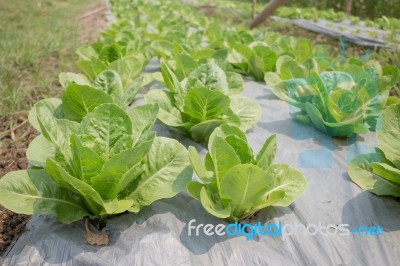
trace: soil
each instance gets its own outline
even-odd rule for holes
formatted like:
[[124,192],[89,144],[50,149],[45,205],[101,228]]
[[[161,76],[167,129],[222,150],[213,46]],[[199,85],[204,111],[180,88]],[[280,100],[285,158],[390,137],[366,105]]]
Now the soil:
[[[30,126],[27,120],[27,112],[16,113],[16,117],[6,117],[0,121],[0,178],[9,172],[17,170],[26,169],[28,165],[26,157],[26,150],[30,142],[35,138],[36,134],[35,130]],[[29,215],[16,214],[6,209],[0,205],[0,256],[4,255],[10,245],[12,245],[25,230],[25,227],[30,217]],[[93,42],[99,37],[99,32],[105,29],[107,25],[105,18],[106,5],[104,1],[103,3],[94,5],[88,9],[86,13],[78,18],[79,28],[79,43],[81,44]],[[56,57],[41,62],[47,66],[57,64],[57,55]],[[36,99],[36,95],[31,95],[32,98]],[[49,73],[50,76],[55,73]],[[12,124],[10,127],[10,121]]]
[[[4,136],[0,143],[0,177],[11,171],[25,169],[27,168],[27,161],[25,154],[30,141],[36,136],[35,132],[26,121],[26,115],[21,115],[17,120],[19,123],[10,130],[5,129],[8,128],[8,121],[6,120],[0,121],[0,132],[4,132],[3,136]],[[29,217],[28,215],[24,215],[16,214],[4,208],[0,204],[0,257],[5,252],[9,245],[13,243],[24,230]]]
[[211,16],[215,14],[214,13],[217,8],[215,6],[207,5],[203,5],[205,6],[201,6],[197,7],[197,9],[198,11],[203,13],[207,16]]
[[108,24],[106,20],[106,2],[101,3],[97,4],[90,8],[88,12],[79,17],[78,21],[79,25],[79,43],[83,44],[92,42],[96,40],[99,36],[100,32],[107,28]]
[[26,215],[15,214],[8,210],[4,209],[0,211],[0,256],[2,256],[10,245],[18,239],[18,238],[25,230],[26,223],[27,223],[30,216]]

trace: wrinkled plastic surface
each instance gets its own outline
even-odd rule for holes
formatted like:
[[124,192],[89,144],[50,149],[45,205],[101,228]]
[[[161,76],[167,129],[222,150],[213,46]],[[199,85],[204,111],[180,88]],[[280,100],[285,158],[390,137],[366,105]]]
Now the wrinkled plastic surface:
[[[363,21],[359,22],[359,25],[352,25],[349,20],[344,20],[340,22],[335,22],[328,20],[324,19],[320,19],[316,21],[312,21],[304,19],[295,19],[291,20],[278,17],[273,17],[274,20],[281,21],[285,21],[293,24],[299,27],[315,32],[327,35],[336,38],[344,39],[352,43],[363,46],[370,47],[395,47],[400,48],[400,45],[391,44],[386,41],[390,33],[388,31],[366,26]],[[369,35],[372,31],[375,36]]]
[[[83,222],[77,222],[70,225],[59,224],[52,216],[35,216],[28,222],[28,230],[16,243],[6,256],[3,264],[8,265],[178,265],[397,265],[400,261],[400,202],[393,198],[381,198],[362,190],[349,179],[346,169],[347,163],[355,154],[371,150],[376,144],[375,134],[371,133],[346,140],[331,139],[311,127],[297,123],[290,118],[291,107],[276,98],[264,84],[246,80],[244,95],[256,99],[263,108],[262,118],[256,127],[248,132],[247,136],[255,152],[259,150],[267,137],[274,133],[278,134],[278,149],[276,162],[285,162],[299,169],[308,180],[308,187],[302,197],[288,207],[271,207],[259,213],[250,223],[281,223],[290,225],[303,224],[320,224],[324,226],[331,224],[349,224],[349,229],[364,226],[380,226],[384,229],[383,236],[334,235],[330,236],[317,235],[309,236],[301,234],[288,236],[258,236],[248,242],[244,236],[207,236],[202,233],[198,236],[188,235],[188,221],[196,219],[194,224],[207,223],[216,224],[224,222],[205,212],[200,203],[193,199],[184,192],[171,199],[159,200],[137,214],[129,213],[109,220],[106,229],[110,236],[110,245],[103,247],[88,246],[85,242],[85,231]],[[155,128],[159,135],[179,139],[185,146],[194,145],[204,157],[207,146],[198,144],[175,132],[171,132],[161,124],[157,123]],[[139,96],[135,105],[143,104],[143,97]]]

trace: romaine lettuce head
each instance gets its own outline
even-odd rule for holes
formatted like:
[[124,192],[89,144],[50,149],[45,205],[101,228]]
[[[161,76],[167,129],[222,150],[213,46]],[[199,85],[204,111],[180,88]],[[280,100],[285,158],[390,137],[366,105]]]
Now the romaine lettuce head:
[[250,217],[256,212],[269,206],[288,206],[302,194],[306,187],[306,180],[300,172],[286,164],[273,164],[276,152],[276,136],[272,135],[267,139],[259,153],[255,156],[247,140],[245,133],[235,126],[225,124],[219,127],[211,134],[208,146],[209,151],[206,155],[203,163],[194,147],[189,147],[189,157],[193,168],[200,182],[192,181],[187,186],[187,190],[195,199],[199,200],[206,211],[215,216],[233,221],[240,221]]
[[[310,62],[313,51],[310,41],[306,39],[282,36],[273,36],[267,37],[267,41],[253,41],[249,43],[242,40],[229,41],[230,52],[228,58],[228,62],[232,65],[237,72],[254,77],[258,81],[262,81],[264,77],[265,73],[277,70],[279,74],[283,61],[289,59],[289,60],[292,67],[289,69],[294,69],[296,71],[295,67],[309,60]],[[284,77],[289,73],[284,73],[282,79],[288,79]],[[288,65],[288,63],[284,61],[284,65]]]
[[85,217],[93,219],[104,219],[111,215],[129,211],[135,212],[157,200],[174,196],[181,191],[190,180],[192,175],[186,149],[175,140],[158,137],[151,131],[159,109],[157,105],[143,105],[126,112],[114,103],[104,103],[97,106],[83,117],[79,123],[59,117],[62,106],[61,101],[56,99],[45,99],[36,104],[30,116],[33,125],[39,128],[41,133],[31,143],[27,151],[27,156],[30,166],[28,170],[11,172],[0,180],[0,204],[17,213],[32,214],[54,214],[62,223],[70,223]]
[[[170,60],[164,59],[163,61],[174,73],[179,81],[181,81],[188,77],[193,71],[201,65],[205,64],[209,62],[215,62],[218,66],[224,70],[227,77],[228,86],[231,90],[236,87],[240,92],[243,88],[243,81],[238,73],[228,71],[230,66],[227,62],[228,51],[226,48],[217,50],[208,47],[198,50],[194,51],[190,53],[183,51],[177,54]],[[239,81],[236,85],[228,83],[236,82]]]
[[[389,89],[397,75],[395,70],[390,74],[385,75],[378,78],[371,69],[359,69],[357,73],[355,72],[350,73],[337,71],[326,71],[318,74],[312,70],[308,76],[303,72],[299,66],[291,68],[289,63],[287,67],[284,66],[288,62],[293,62],[288,58],[280,60],[281,70],[280,75],[270,72],[265,75],[265,80],[270,86],[273,92],[276,96],[301,110],[299,113],[294,114],[294,119],[304,123],[312,125],[319,130],[331,136],[344,137],[348,137],[356,133],[363,133],[367,132],[369,128],[374,129],[376,124],[376,120],[380,111],[385,105]],[[283,81],[280,77],[290,78]]]
[[242,96],[236,95],[240,90],[242,82],[240,76],[228,75],[215,63],[211,62],[201,65],[194,70],[187,78],[180,82],[173,71],[165,64],[162,64],[162,73],[165,86],[170,90],[152,90],[145,95],[145,99],[146,103],[156,103],[161,107],[157,118],[167,126],[181,131],[197,141],[207,141],[210,135],[215,128],[223,124],[231,124],[239,126],[243,130],[248,130],[258,122],[261,116],[261,108],[257,102],[251,99]]
[[377,132],[378,146],[376,148],[374,153],[365,154],[361,154],[355,157],[350,163],[348,167],[348,173],[353,182],[354,182],[362,188],[371,192],[377,195],[387,195],[396,197],[400,197],[400,104],[396,104],[388,107],[383,111],[378,121]]
[[71,119],[78,122],[82,119],[82,115],[87,113],[96,106],[102,103],[110,103],[112,102],[125,109],[134,101],[137,94],[143,83],[144,77],[139,77],[131,81],[128,86],[124,87],[120,75],[115,71],[111,69],[106,69],[98,74],[92,82],[85,76],[81,74],[77,74],[68,72],[64,72],[59,75],[59,79],[60,83],[64,88],[62,100],[63,100],[63,109],[64,107],[68,119]]
[[148,55],[145,55],[146,51],[138,51],[119,42],[112,41],[112,43],[100,42],[94,44],[81,46],[77,51],[80,58],[76,63],[77,65],[90,81],[94,81],[104,70],[113,70],[118,74],[121,84],[121,86],[126,90],[142,71],[149,61]]
[[233,66],[237,72],[248,75],[254,77],[258,82],[263,80],[264,73],[271,71],[275,68],[277,57],[277,53],[268,46],[263,42],[254,42],[248,45],[240,43],[235,43],[230,46],[232,46],[231,51],[228,58],[228,62]]

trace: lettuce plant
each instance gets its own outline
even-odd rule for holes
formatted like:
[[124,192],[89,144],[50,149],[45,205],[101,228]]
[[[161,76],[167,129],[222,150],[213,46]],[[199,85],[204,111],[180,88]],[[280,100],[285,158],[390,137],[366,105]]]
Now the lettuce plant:
[[31,123],[40,130],[41,134],[32,141],[27,151],[30,167],[26,170],[10,172],[0,180],[0,204],[17,213],[30,214],[55,214],[60,222],[69,223],[85,218],[93,219],[102,221],[111,215],[127,211],[138,212],[144,207],[159,199],[172,197],[181,191],[190,180],[192,173],[189,163],[187,150],[175,140],[155,136],[151,130],[158,111],[158,105],[146,105],[134,108],[127,112],[113,103],[104,103],[99,105],[81,119],[80,123],[60,117],[67,104],[72,111],[74,102],[62,102],[58,99],[46,99],[37,103],[30,115]]
[[348,173],[353,182],[360,186],[362,189],[367,190],[377,195],[388,195],[396,197],[400,197],[400,104],[395,104],[388,107],[382,112],[377,128],[378,128],[377,133],[378,147],[375,148],[375,152],[366,154],[361,154],[355,157],[350,163],[348,167]]
[[[172,59],[178,54],[185,51],[191,53],[196,51],[202,45],[200,45],[203,33],[200,31],[191,34],[186,31],[181,32],[169,32],[165,37],[161,37],[161,39],[157,39],[151,42],[151,47],[156,55],[160,58],[168,59]],[[177,39],[182,39],[182,41],[177,41]]]
[[160,107],[158,119],[167,126],[178,130],[188,135],[193,139],[197,141],[207,141],[210,135],[216,127],[226,123],[239,126],[243,130],[248,130],[258,122],[261,116],[261,109],[257,102],[251,99],[237,95],[233,95],[238,93],[243,89],[241,77],[233,76],[229,76],[219,67],[214,63],[210,62],[199,66],[186,78],[183,81],[179,82],[175,74],[164,64],[162,64],[162,73],[165,85],[170,90],[151,90],[145,96],[146,103],[158,103]]
[[201,182],[193,181],[187,185],[187,190],[195,199],[199,200],[207,212],[219,218],[225,218],[231,221],[240,221],[250,217],[256,212],[269,206],[288,206],[302,194],[306,187],[306,180],[300,172],[286,164],[274,164],[276,149],[276,136],[273,135],[267,139],[257,156],[254,156],[253,151],[247,141],[246,136],[237,126],[223,125],[214,131],[210,137],[208,147],[209,151],[206,155],[203,163],[194,147],[189,147],[189,153],[190,161],[195,172]]
[[[191,53],[183,52],[176,54],[172,60],[165,60],[164,62],[173,72],[176,76],[179,81],[181,81],[186,78],[197,68],[202,64],[206,64],[211,61],[215,62],[218,66],[224,70],[227,77],[228,87],[237,87],[237,91],[238,90],[243,88],[243,81],[239,74],[229,70],[230,66],[227,62],[228,50],[226,49],[215,50],[210,48],[206,48],[204,49],[198,50]],[[238,84],[231,84],[236,83]]]
[[304,66],[293,64],[293,60],[287,57],[277,63],[278,73],[269,72],[265,76],[265,80],[277,97],[300,109],[300,111],[294,115],[294,119],[303,123],[312,125],[321,131],[331,136],[346,137],[350,136],[355,133],[363,133],[367,132],[369,128],[375,128],[376,120],[387,99],[390,88],[397,82],[399,75],[399,70],[393,66],[389,66],[382,68],[375,66],[370,68],[366,67],[352,65],[346,69],[350,72],[330,71],[325,71],[318,75],[314,70],[308,71]]
[[228,58],[229,63],[231,63],[239,73],[249,75],[253,77],[258,81],[263,81],[265,73],[275,70],[277,62],[278,56],[283,54],[292,58],[294,62],[302,63],[311,57],[313,50],[310,41],[305,39],[285,38],[274,35],[266,36],[266,38],[272,41],[267,42],[261,41],[255,41],[248,44],[243,44],[238,42],[230,44],[231,48],[232,48]]
[[142,51],[142,53],[135,50],[130,51],[128,46],[115,42],[109,43],[99,42],[94,44],[82,46],[77,51],[80,58],[77,62],[78,66],[85,75],[92,81],[96,79],[99,74],[105,70],[113,70],[118,73],[119,77],[120,77],[123,88],[127,88],[135,78],[136,78],[146,65],[150,58],[146,57]]
[[243,74],[247,74],[253,77],[258,81],[262,81],[265,73],[273,70],[275,66],[278,55],[269,47],[262,43],[256,43],[258,42],[248,45],[250,46],[238,43],[236,43],[233,47],[232,51],[229,56],[229,62],[235,67],[238,72]]
[[204,34],[204,30],[198,25],[191,25],[195,20],[192,11],[181,11],[191,13],[193,15],[189,18],[183,15],[176,13],[172,6],[171,6],[169,10],[163,10],[166,12],[156,12],[155,14],[153,9],[152,12],[146,12],[152,16],[157,17],[152,24],[152,30],[146,33],[146,37],[152,41],[150,46],[154,52],[159,58],[172,59],[177,54],[184,51],[190,53],[202,48],[202,42]]
[[[123,57],[130,56],[134,56],[140,59],[141,62],[143,62],[143,66],[147,65],[148,61],[153,57],[153,53],[150,46],[150,41],[145,39],[146,29],[146,25],[140,25],[141,22],[137,20],[139,20],[140,14],[137,14],[137,17],[134,19],[130,18],[129,20],[125,19],[120,19],[117,23],[113,23],[109,28],[101,33],[102,40],[103,46],[107,47],[117,46],[117,50],[120,50]],[[83,52],[81,48],[77,52]]]
[[125,110],[134,100],[139,90],[143,84],[144,77],[139,77],[132,81],[129,86],[124,87],[121,79],[119,75],[116,71],[109,69],[103,71],[91,82],[85,75],[67,72],[60,73],[59,80],[64,89],[62,98],[65,108],[64,112],[67,119],[78,121],[89,112],[102,103],[114,103]]

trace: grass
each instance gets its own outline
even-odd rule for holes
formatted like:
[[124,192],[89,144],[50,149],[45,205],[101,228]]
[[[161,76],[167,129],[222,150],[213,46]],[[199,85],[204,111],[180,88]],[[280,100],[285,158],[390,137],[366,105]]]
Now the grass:
[[0,0],[0,121],[8,120],[6,128],[10,127],[14,124],[21,113],[26,113],[34,102],[42,98],[58,94],[59,88],[57,80],[58,72],[74,70],[74,62],[76,58],[75,51],[79,44],[78,17],[88,10],[89,5],[100,2],[96,0],[70,0],[66,1],[40,0],[20,0],[16,1]]

